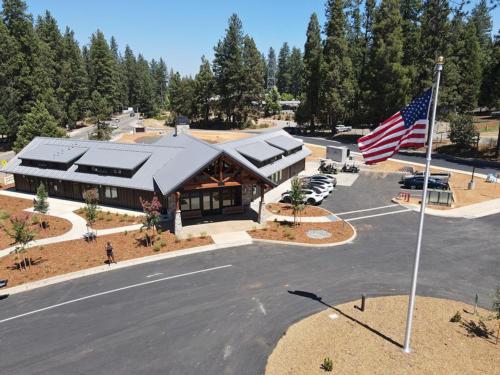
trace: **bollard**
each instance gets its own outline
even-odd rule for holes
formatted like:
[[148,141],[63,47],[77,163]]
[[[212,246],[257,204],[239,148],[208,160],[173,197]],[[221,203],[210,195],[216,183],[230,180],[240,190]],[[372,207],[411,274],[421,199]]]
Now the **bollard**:
[[365,308],[365,304],[366,296],[365,294],[362,294],[361,304],[361,308],[360,310],[364,312]]
[[474,311],[474,315],[477,315],[477,308],[478,300],[478,296],[477,292],[475,298]]

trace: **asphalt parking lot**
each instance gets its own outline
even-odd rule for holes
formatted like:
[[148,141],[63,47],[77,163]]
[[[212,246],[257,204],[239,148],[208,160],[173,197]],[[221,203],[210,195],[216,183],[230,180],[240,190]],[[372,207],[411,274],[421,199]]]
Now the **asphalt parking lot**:
[[[290,324],[325,308],[321,303],[289,293],[297,290],[316,294],[331,305],[356,300],[364,292],[370,297],[382,295],[408,294],[419,214],[412,212],[366,217],[391,204],[390,199],[398,192],[397,176],[388,176],[361,174],[352,187],[341,186],[321,205],[336,212],[364,211],[345,215],[351,218],[367,217],[353,222],[359,235],[350,244],[331,248],[314,248],[269,244],[255,244],[171,259],[87,277],[0,299],[0,372],[7,374],[141,373],[150,374],[263,374],[269,354]],[[418,294],[473,302],[476,292],[481,306],[490,307],[490,296],[500,281],[499,232],[500,214],[475,220],[428,217],[425,225]]]

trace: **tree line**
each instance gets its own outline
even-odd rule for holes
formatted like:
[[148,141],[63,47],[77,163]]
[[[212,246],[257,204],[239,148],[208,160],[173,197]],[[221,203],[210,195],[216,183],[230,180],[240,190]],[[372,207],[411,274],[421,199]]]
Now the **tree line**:
[[119,52],[118,44],[114,36],[108,41],[99,29],[91,36],[89,44],[80,47],[71,29],[60,30],[56,20],[48,11],[34,20],[27,10],[25,2],[21,0],[3,0],[0,16],[0,91],[2,99],[0,103],[0,135],[5,142],[14,143],[16,149],[20,149],[36,135],[59,136],[64,134],[63,128],[72,128],[85,117],[103,121],[113,112],[121,111],[125,107],[133,107],[149,116],[157,114],[168,107],[167,90],[168,74],[166,64],[162,59],[147,61],[141,54],[135,55],[130,47],[126,46],[123,55]]
[[80,47],[69,27],[62,33],[50,12],[33,20],[23,0],[3,0],[0,23],[0,90],[3,99],[0,103],[0,135],[20,148],[36,135],[59,136],[63,127],[74,127],[77,122],[86,118],[103,119],[125,107],[132,107],[150,117],[167,110],[175,114],[188,116],[194,122],[225,122],[233,126],[247,126],[264,111],[271,114],[279,110],[277,100],[299,99],[301,103],[296,114],[297,121],[313,130],[319,126],[333,128],[338,124],[374,125],[397,111],[432,84],[434,60],[441,54],[445,57],[440,108],[443,115],[469,112],[479,107],[499,108],[500,34],[492,38],[491,4],[481,0],[467,13],[462,4],[445,0],[328,0],[325,5],[326,23],[321,26],[315,13],[310,16],[303,51],[284,42],[278,53],[271,47],[266,54],[259,51],[253,38],[244,32],[242,22],[235,13],[231,16],[224,34],[214,47],[214,57],[212,61],[202,56],[199,71],[192,77],[169,70],[162,59],[149,61],[126,45],[122,55],[114,37],[108,41],[99,29],[92,35],[88,44]]
[[447,0],[381,0],[378,4],[373,0],[352,0],[348,2],[341,0],[328,0],[326,4],[326,24],[321,28],[316,14],[312,14],[308,27],[304,55],[304,90],[302,104],[297,114],[297,121],[308,124],[313,128],[319,123],[332,128],[339,123],[360,124],[377,124],[397,111],[432,85],[434,62],[439,55],[445,57],[440,104],[441,115],[469,112],[479,107],[499,108],[499,64],[500,34],[493,40],[491,36],[492,22],[489,6],[485,0],[480,0],[468,14],[463,7],[465,2],[452,8]]

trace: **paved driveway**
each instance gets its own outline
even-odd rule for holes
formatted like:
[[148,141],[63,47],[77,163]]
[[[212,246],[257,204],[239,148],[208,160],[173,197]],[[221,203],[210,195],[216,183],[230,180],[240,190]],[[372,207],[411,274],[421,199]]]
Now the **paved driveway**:
[[[288,293],[297,289],[320,295],[326,303],[335,304],[357,299],[362,292],[372,296],[408,293],[418,215],[412,211],[398,214],[363,219],[354,222],[359,234],[352,244],[331,248],[311,248],[257,244],[178,258],[97,275],[12,296],[0,301],[0,362],[4,374],[106,374],[129,373],[158,374],[263,374],[268,355],[289,325],[312,313],[322,310],[324,306],[316,301]],[[472,302],[476,292],[480,297],[480,305],[487,307],[490,303],[489,296],[500,282],[499,270],[500,214],[476,220],[427,217],[418,293]],[[339,188],[331,204],[338,210],[352,210],[387,204],[383,197],[394,184],[390,181],[373,179],[362,175],[350,191]],[[368,189],[363,202],[352,201],[354,189]],[[401,342],[404,330],[401,326],[401,335],[392,339]]]

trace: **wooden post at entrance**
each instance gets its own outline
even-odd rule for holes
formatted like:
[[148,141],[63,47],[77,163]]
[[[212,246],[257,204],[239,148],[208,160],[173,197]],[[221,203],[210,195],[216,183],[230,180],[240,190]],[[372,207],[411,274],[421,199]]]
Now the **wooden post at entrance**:
[[261,191],[260,192],[260,198],[259,209],[258,218],[258,222],[261,223],[262,216],[262,212],[264,201],[265,184],[261,184],[260,187]]
[[176,210],[174,220],[174,233],[178,235],[179,235],[182,229],[182,222],[180,206],[180,192],[176,192],[175,194],[176,204]]

